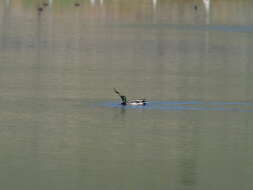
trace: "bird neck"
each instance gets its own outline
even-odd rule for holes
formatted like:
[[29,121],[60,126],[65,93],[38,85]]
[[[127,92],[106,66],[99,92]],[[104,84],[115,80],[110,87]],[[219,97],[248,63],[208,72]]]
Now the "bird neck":
[[122,104],[125,105],[126,105],[127,101],[127,100],[126,96],[120,96],[122,100]]

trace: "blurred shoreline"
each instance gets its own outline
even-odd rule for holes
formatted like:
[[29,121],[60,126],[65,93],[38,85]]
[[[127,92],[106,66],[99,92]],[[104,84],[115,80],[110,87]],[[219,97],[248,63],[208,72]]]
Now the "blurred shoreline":
[[[74,12],[78,12],[78,16],[85,19],[98,20],[108,20],[112,21],[123,20],[127,22],[143,21],[144,22],[160,22],[176,24],[191,24],[198,23],[220,25],[224,24],[229,25],[248,25],[249,23],[253,23],[253,14],[252,10],[253,6],[252,2],[248,0],[172,0],[164,1],[166,0],[145,0],[131,1],[99,0],[44,0],[4,0],[0,2],[0,16],[3,17],[7,10],[14,16],[21,16],[28,15],[33,16],[36,12],[38,7],[43,6],[42,3],[48,3],[48,7],[44,7],[47,12],[49,9],[53,16],[60,16],[64,14],[73,14]],[[78,2],[81,5],[76,8],[74,4]]]

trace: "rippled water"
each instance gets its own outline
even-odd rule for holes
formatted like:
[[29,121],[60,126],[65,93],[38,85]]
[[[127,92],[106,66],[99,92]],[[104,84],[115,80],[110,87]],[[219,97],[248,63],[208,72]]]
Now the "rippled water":
[[[226,111],[249,112],[253,112],[253,109],[246,109],[249,107],[252,108],[253,104],[252,103],[236,102],[201,102],[197,101],[181,102],[156,102],[152,101],[154,102],[148,102],[144,105],[129,105],[125,106],[120,104],[121,103],[110,102],[106,102],[101,104],[100,106],[110,107],[114,108],[115,107],[119,108],[120,107],[123,109],[137,109],[166,110],[170,111],[175,110],[188,111],[186,110],[199,111]],[[233,107],[227,107],[227,105],[233,105]],[[239,105],[241,108],[236,107]]]
[[[253,189],[252,177],[253,173],[253,118],[253,79],[252,75],[253,23],[253,2],[249,0],[170,0],[166,1],[158,0],[117,1],[109,0],[49,0],[46,7],[41,0],[1,0],[0,5],[0,179],[1,188],[7,190],[19,189],[32,190],[37,189],[58,190],[96,189],[147,190],[162,189],[195,190],[212,189],[249,190]],[[116,88],[127,97],[145,97],[148,101],[147,106],[121,106],[119,97],[112,91]],[[37,7],[43,7],[43,11],[39,13]],[[78,1],[80,6],[73,6]]]

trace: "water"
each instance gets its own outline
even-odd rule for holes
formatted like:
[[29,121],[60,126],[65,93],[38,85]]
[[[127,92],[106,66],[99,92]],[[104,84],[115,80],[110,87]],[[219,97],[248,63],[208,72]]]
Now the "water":
[[[99,1],[80,0],[80,7],[73,6],[75,1],[51,0],[40,14],[36,11],[42,1],[16,0],[1,0],[0,5],[0,181],[2,189],[8,190],[19,189],[75,190],[90,189],[152,190],[157,189],[197,190],[210,189],[253,190],[253,137],[252,120],[253,105],[252,48],[253,4],[250,0],[190,1],[177,0]],[[114,87],[128,97],[145,97],[150,102],[145,106],[121,106],[119,97],[112,91]]]
[[[236,102],[200,102],[196,101],[186,102],[181,101],[183,102],[146,102],[148,103],[143,106],[144,105],[130,105],[124,106],[118,103],[114,102],[107,102],[100,105],[102,106],[115,108],[115,107],[119,108],[120,107],[123,109],[148,109],[155,110],[153,109],[162,110],[185,110],[208,111],[227,111],[248,112],[253,112],[253,110],[243,108],[238,108],[235,106],[239,105],[242,107],[242,105],[251,105],[252,107],[252,103]],[[234,106],[229,108],[229,107],[226,105],[232,105]],[[215,105],[211,108],[210,105]]]

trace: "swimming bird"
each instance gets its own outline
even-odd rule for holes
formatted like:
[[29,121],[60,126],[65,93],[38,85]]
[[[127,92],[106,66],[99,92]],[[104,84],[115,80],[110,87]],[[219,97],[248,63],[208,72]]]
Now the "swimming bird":
[[113,89],[115,93],[119,95],[121,99],[122,100],[121,105],[135,105],[133,106],[140,105],[145,106],[147,102],[146,99],[142,98],[139,99],[127,100],[126,96],[122,95],[119,91],[118,92],[115,88]]

